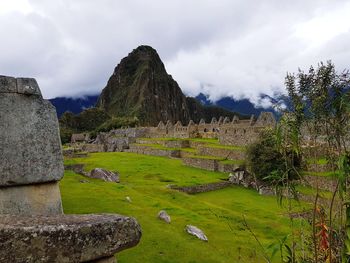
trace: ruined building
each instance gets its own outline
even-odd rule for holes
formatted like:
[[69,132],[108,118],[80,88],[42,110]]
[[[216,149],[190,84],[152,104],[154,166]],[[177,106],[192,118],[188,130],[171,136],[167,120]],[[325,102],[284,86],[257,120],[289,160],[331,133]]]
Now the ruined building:
[[262,112],[256,120],[254,116],[247,120],[241,120],[235,115],[232,120],[228,117],[220,117],[219,119],[213,118],[210,123],[206,123],[203,119],[197,124],[191,121],[185,126],[179,121],[174,125],[169,121],[165,124],[161,121],[157,127],[151,127],[145,132],[144,137],[161,137],[184,138],[218,138],[221,144],[230,145],[246,145],[254,141],[262,130],[269,127],[273,127],[277,124],[272,112]]
[[[220,143],[224,145],[228,145],[245,146],[255,141],[260,133],[263,129],[275,127],[276,123],[273,113],[269,112],[262,112],[257,119],[253,116],[249,119],[240,120],[236,115],[231,119],[228,117],[220,117],[219,119],[213,118],[210,123],[206,123],[203,119],[197,124],[191,120],[187,125],[183,125],[179,120],[174,124],[169,121],[165,124],[161,122],[155,127],[147,127],[123,128],[99,133],[93,143],[82,143],[82,150],[89,152],[106,152],[123,151],[130,148],[130,144],[134,144],[137,138],[178,138],[182,139],[195,138],[218,138]],[[84,138],[85,134],[73,134],[71,142],[75,143],[77,137]]]

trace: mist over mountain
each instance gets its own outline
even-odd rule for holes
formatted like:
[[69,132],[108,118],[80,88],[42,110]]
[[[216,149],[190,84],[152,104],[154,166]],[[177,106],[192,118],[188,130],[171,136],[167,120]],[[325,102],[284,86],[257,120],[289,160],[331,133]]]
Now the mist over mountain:
[[62,117],[60,116],[65,112],[71,112],[75,114],[79,114],[80,113],[84,110],[95,106],[96,103],[99,95],[92,95],[90,96],[84,96],[79,98],[59,97],[52,99],[50,99],[50,101],[56,108],[57,113],[58,117]]
[[67,111],[77,114],[89,108],[96,107],[103,110],[111,116],[126,117],[137,117],[144,125],[156,125],[160,120],[164,122],[168,120],[175,122],[179,120],[184,123],[188,123],[189,119],[197,122],[202,118],[209,122],[212,117],[226,116],[231,117],[235,114],[241,115],[240,117],[245,118],[253,114],[257,116],[263,111],[270,111],[277,113],[273,106],[281,101],[281,94],[273,98],[265,94],[260,95],[260,106],[256,106],[248,99],[235,99],[231,97],[223,97],[214,102],[210,100],[208,95],[201,93],[194,98],[185,96],[176,81],[167,72],[156,50],[149,46],[139,46],[122,59],[114,70],[105,87],[99,95],[85,96],[81,98],[70,98],[60,97],[50,100],[56,108],[59,117]]
[[276,108],[280,107],[285,108],[290,107],[289,102],[285,96],[281,94],[277,94],[273,97],[263,94],[260,95],[260,100],[264,102],[264,107],[262,106],[256,105],[249,100],[245,98],[241,99],[237,99],[227,96],[223,97],[216,101],[210,101],[209,96],[201,93],[194,97],[204,105],[209,106],[215,105],[215,106],[223,108],[230,111],[240,112],[241,114],[248,115],[253,115],[257,116],[264,111],[268,111],[273,112],[277,117],[281,112]]
[[[238,112],[245,115],[253,115],[257,116],[263,111],[269,111],[274,112],[277,116],[278,113],[273,106],[267,108],[261,107],[255,105],[247,99],[236,99],[227,96],[213,102],[209,100],[207,96],[201,93],[194,98],[198,101],[203,105],[210,106],[216,106],[232,112]],[[96,105],[99,95],[93,95],[91,96],[84,96],[80,98],[73,98],[61,97],[55,98],[50,100],[52,104],[56,107],[58,117],[60,117],[64,112],[68,111],[77,114],[81,113],[85,109],[94,107]],[[275,101],[276,100],[270,97],[271,101]]]

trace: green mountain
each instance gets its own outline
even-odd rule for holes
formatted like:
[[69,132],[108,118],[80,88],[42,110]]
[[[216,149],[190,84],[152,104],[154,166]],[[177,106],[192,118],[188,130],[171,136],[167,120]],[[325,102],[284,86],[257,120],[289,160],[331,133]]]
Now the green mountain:
[[233,117],[235,113],[216,107],[210,107],[204,106],[194,98],[186,97],[182,92],[178,84],[167,72],[156,50],[149,46],[139,46],[130,53],[127,57],[123,58],[115,69],[106,86],[99,97],[96,106],[105,111],[111,116],[126,117],[137,117],[141,125],[156,125],[161,121],[165,122],[170,119],[173,123],[179,120],[186,125],[191,119],[197,122],[203,117],[207,122],[213,117],[219,118],[221,116]]

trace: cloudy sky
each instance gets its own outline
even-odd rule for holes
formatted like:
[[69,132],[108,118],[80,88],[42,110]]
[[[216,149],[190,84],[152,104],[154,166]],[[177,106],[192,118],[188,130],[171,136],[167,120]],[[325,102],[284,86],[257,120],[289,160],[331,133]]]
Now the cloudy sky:
[[331,59],[339,70],[350,67],[350,1],[300,0],[287,1],[275,0],[210,0],[127,0],[54,0],[0,0],[0,75],[36,77],[45,97],[50,98],[58,96],[77,96],[99,93],[106,83],[114,68],[122,58],[139,45],[144,44],[150,45],[158,51],[167,69],[187,95],[195,95],[201,92],[209,94],[212,101],[227,94],[236,98],[246,97],[257,104],[259,93],[271,94],[283,90],[283,83],[286,72],[296,72],[298,68],[306,69],[312,64]]

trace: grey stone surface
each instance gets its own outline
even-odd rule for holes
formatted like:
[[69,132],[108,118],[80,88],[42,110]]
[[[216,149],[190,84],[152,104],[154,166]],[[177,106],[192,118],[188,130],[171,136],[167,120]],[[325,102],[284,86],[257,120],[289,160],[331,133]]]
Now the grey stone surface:
[[17,83],[16,78],[4,76],[0,76],[0,93],[17,93]]
[[99,168],[95,168],[88,174],[87,175],[88,177],[93,178],[99,179],[103,180],[107,182],[115,182],[119,183],[120,181],[120,177],[118,173],[116,173],[109,171],[105,169]]
[[258,187],[260,183],[258,182],[257,181],[254,176],[249,173],[245,170],[242,170],[239,168],[234,171],[234,172],[229,174],[229,179],[228,177],[229,182],[233,183],[234,184],[241,185],[247,188],[252,188],[258,190]]
[[39,87],[35,79],[33,78],[17,78],[5,76],[0,76],[0,93],[15,93],[29,95],[36,95],[41,97],[41,92]]
[[191,235],[195,236],[199,239],[203,241],[208,241],[208,239],[202,230],[198,228],[195,226],[191,225],[187,225],[185,229],[187,233],[189,233]]
[[42,96],[41,93],[40,89],[37,82],[34,78],[17,78],[17,92],[21,94],[29,95],[33,95]]
[[171,224],[171,218],[166,211],[162,210],[158,213],[158,217],[159,219],[164,221],[169,224],[170,222]]
[[259,194],[262,195],[275,195],[275,192],[273,188],[268,186],[260,186],[259,189]]
[[18,186],[2,187],[0,189],[0,214],[28,215],[55,215],[63,213],[60,192],[59,186],[57,182],[50,183]]
[[91,263],[117,263],[117,261],[115,257],[114,256],[112,257],[108,257],[92,261],[88,262]]
[[[17,79],[17,86],[22,94],[10,92],[4,93],[4,89],[13,89],[13,78],[0,78],[0,165],[0,186],[21,185],[57,181],[62,178],[64,170],[59,133],[58,122],[55,109],[50,103],[42,98],[38,87],[35,80],[31,79]],[[8,80],[8,85],[3,84]]]
[[58,262],[62,263],[71,262],[79,262],[105,260],[112,255],[118,252],[136,245],[139,241],[141,237],[141,231],[140,227],[135,219],[118,215],[106,214],[98,215],[78,215],[44,216],[21,217],[0,215],[0,262]]

